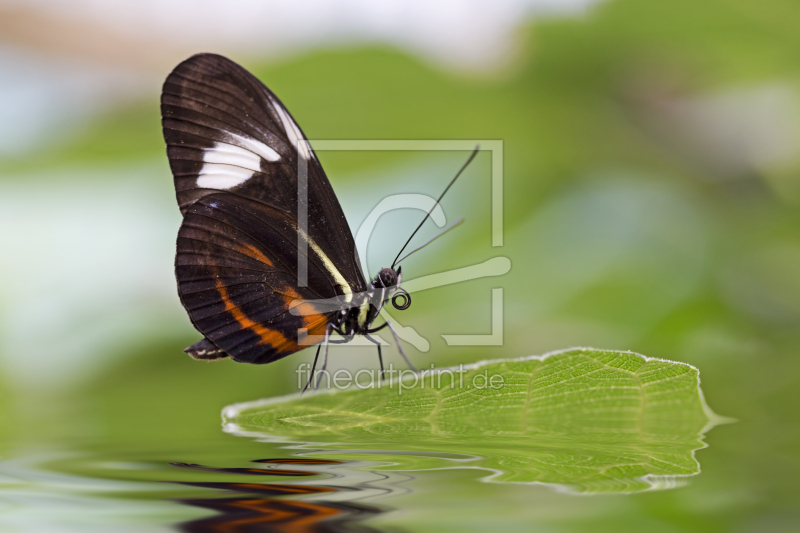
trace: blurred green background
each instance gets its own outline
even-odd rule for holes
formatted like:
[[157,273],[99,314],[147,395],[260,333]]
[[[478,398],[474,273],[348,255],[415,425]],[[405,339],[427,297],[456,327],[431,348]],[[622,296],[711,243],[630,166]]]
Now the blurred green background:
[[[408,279],[505,256],[513,262],[510,274],[418,293],[410,310],[392,314],[430,341],[430,351],[409,353],[420,368],[534,354],[572,346],[625,349],[698,366],[710,408],[740,422],[714,430],[698,457],[705,472],[688,488],[614,507],[602,527],[660,527],[662,531],[794,531],[798,523],[800,312],[800,4],[787,0],[671,0],[612,0],[601,2],[517,2],[430,6],[415,2],[395,12],[352,2],[338,10],[315,3],[279,8],[237,3],[227,18],[202,17],[181,2],[130,4],[11,2],[0,6],[0,248],[0,435],[10,456],[26,448],[133,442],[142,447],[217,437],[220,408],[230,403],[296,391],[295,368],[309,353],[264,366],[193,362],[181,350],[198,339],[177,299],[173,275],[174,241],[180,222],[160,128],[158,101],[161,81],[176,63],[199,50],[221,52],[247,67],[280,96],[310,139],[496,139],[504,142],[504,246],[491,248],[489,156],[482,154],[443,204],[448,218],[464,216],[467,224],[403,264]],[[322,152],[318,153],[354,230],[386,194],[410,192],[438,193],[467,155],[453,152]],[[411,211],[390,213],[379,222],[368,252],[371,274],[389,262],[421,214]],[[490,333],[492,287],[504,288],[504,346],[448,348],[441,334]],[[376,365],[371,349],[335,347],[334,364]],[[271,25],[270,7],[284,18]],[[251,19],[238,35],[237,20]]]

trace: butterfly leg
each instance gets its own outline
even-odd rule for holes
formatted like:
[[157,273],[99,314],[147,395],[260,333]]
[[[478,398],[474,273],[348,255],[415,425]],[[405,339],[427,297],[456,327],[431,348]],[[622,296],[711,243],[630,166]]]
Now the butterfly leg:
[[400,340],[393,327],[390,322],[386,321],[385,324],[390,330],[393,336],[398,348],[400,354],[410,369],[415,372],[419,372],[418,371],[408,358],[404,352],[400,343]]
[[327,365],[328,351],[329,339],[331,327],[330,322],[326,328],[324,343],[322,364],[319,377],[316,381],[314,386],[314,390],[317,390],[320,382],[322,378],[322,374],[326,371]]
[[381,373],[381,380],[385,380],[385,374],[383,361],[382,356],[382,351],[380,342],[372,338],[368,333],[364,336],[372,342],[377,345],[379,361],[380,365]]
[[388,326],[388,322],[384,322],[383,324],[375,328],[370,329],[366,332],[369,333],[375,333],[387,327]]
[[322,345],[320,344],[317,349],[314,361],[312,366],[310,375],[301,393],[302,395],[306,391],[312,382],[314,378],[314,374]]
[[377,345],[377,346],[379,361],[381,373],[381,381],[385,380],[385,374],[381,348],[380,344]]

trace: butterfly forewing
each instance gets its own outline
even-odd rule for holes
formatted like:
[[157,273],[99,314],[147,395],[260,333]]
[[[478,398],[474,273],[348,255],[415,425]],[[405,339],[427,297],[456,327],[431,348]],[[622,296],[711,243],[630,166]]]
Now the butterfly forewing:
[[[295,315],[288,311],[294,300],[340,297],[367,289],[358,265],[353,238],[336,196],[307,140],[284,106],[259,80],[234,62],[217,55],[201,54],[184,61],[167,77],[162,94],[162,123],[178,200],[184,219],[177,242],[176,273],[181,299],[195,327],[216,346],[240,362],[266,363],[298,351],[298,330],[315,336],[323,333],[330,318],[330,310]],[[298,287],[298,220],[298,158],[303,158],[308,170],[307,187],[300,191],[307,199],[307,233],[299,234],[307,243],[308,286]]]

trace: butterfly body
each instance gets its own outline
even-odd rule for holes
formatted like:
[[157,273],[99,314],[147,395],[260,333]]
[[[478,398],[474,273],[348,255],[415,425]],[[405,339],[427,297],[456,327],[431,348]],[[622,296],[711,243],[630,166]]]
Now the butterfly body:
[[[341,335],[349,340],[356,335],[367,335],[375,331],[371,326],[380,313],[383,306],[398,289],[400,282],[400,273],[392,268],[383,268],[372,281],[369,288],[364,294],[360,295],[356,305],[349,308],[344,307],[332,317],[331,323],[334,330]],[[407,297],[407,293],[401,292]]]

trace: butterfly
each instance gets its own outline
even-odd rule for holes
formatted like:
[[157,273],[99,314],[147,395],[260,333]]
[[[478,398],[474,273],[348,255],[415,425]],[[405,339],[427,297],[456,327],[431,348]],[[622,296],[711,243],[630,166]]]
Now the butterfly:
[[384,304],[390,300],[396,309],[407,309],[411,296],[401,288],[400,255],[416,233],[416,229],[390,267],[384,268],[368,284],[361,270],[354,240],[336,195],[305,135],[280,100],[250,72],[227,58],[213,54],[197,54],[179,64],[167,77],[161,95],[162,126],[179,207],[184,219],[178,232],[175,268],[179,297],[192,323],[204,338],[184,351],[197,360],[214,360],[228,357],[237,362],[257,364],[271,363],[314,344],[313,339],[320,339],[314,366],[324,345],[323,370],[327,362],[328,343],[350,342],[355,335],[362,335],[376,344],[382,370],[381,344],[370,336],[388,326],[406,363],[413,369],[390,322],[372,327]]

